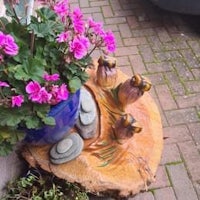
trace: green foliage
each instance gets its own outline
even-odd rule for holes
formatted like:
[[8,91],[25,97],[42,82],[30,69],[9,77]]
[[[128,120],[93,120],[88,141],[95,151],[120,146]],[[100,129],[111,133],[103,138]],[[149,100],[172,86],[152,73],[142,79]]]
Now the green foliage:
[[81,190],[81,188],[74,184],[69,183],[66,181],[62,179],[60,179],[49,173],[37,169],[33,169],[29,171],[28,172],[26,176],[12,182],[8,184],[7,189],[7,193],[3,198],[2,200],[9,200],[13,199],[18,200],[16,199],[22,200],[20,199],[45,200],[90,200],[85,192]]
[[0,127],[0,156],[5,156],[12,152],[14,147],[16,143],[20,141],[24,136],[24,133],[21,131],[13,129],[6,127]]

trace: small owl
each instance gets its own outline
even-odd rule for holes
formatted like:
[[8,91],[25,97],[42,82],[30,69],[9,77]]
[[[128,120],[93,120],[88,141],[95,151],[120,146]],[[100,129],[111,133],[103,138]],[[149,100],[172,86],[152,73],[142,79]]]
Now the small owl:
[[151,86],[151,82],[147,78],[142,76],[138,74],[137,74],[132,77],[132,78],[127,80],[119,86],[118,95],[118,100],[123,107],[124,108],[125,106],[134,102],[141,97],[144,93],[146,91],[150,90]]
[[139,133],[142,129],[142,127],[140,125],[134,118],[131,114],[125,114],[125,115],[120,118],[120,119],[116,121],[116,123],[114,127],[114,132],[117,139],[127,139],[131,138],[134,134],[135,133]]

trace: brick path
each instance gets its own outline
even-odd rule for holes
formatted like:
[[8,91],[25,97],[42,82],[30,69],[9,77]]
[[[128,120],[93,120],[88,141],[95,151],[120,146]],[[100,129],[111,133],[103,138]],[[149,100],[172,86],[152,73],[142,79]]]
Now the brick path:
[[71,0],[70,2],[75,6],[79,5],[87,16],[92,15],[96,21],[103,21],[107,29],[113,30],[117,39],[118,48],[115,54],[118,60],[118,64],[122,71],[130,75],[134,72],[141,73],[149,77],[154,85],[151,93],[157,103],[161,114],[163,125],[165,143],[162,159],[157,174],[157,181],[149,187],[149,191],[140,194],[128,200],[196,200],[200,199],[200,119],[200,33],[197,32],[200,17],[183,16],[158,9],[147,0]]

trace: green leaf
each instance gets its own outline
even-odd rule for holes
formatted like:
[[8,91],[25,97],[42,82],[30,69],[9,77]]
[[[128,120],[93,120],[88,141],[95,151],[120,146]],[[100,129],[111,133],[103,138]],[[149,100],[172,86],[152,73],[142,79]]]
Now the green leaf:
[[81,80],[77,77],[75,77],[71,80],[70,80],[68,84],[71,92],[73,93],[79,89],[80,89],[82,85]]
[[26,125],[28,129],[35,129],[39,127],[40,125],[40,121],[37,116],[28,116],[24,119],[26,124]]
[[47,125],[53,126],[57,123],[55,123],[55,119],[52,117],[46,117],[41,120]]
[[3,126],[8,126],[15,127],[23,120],[24,116],[25,115],[21,115],[20,110],[16,108],[8,108],[0,107],[0,125]]

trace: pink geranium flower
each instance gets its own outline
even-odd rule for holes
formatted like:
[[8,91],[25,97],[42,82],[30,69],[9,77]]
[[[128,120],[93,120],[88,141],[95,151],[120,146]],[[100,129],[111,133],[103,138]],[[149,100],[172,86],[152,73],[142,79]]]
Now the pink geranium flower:
[[83,34],[85,31],[85,24],[83,20],[83,15],[80,9],[81,8],[75,8],[74,10],[71,18],[72,18],[73,25],[74,27],[74,31],[78,34]]
[[70,35],[68,30],[67,32],[63,32],[59,34],[57,39],[56,39],[58,43],[67,42],[69,38]]
[[40,84],[36,81],[32,81],[27,84],[25,89],[28,94],[38,93],[39,92],[41,88]]
[[14,56],[18,54],[18,52],[19,48],[15,42],[13,37],[10,35],[5,35],[4,52],[8,55]]
[[52,98],[50,100],[50,104],[54,105],[58,103],[63,100],[66,100],[68,98],[69,94],[69,92],[65,84],[63,84],[59,87],[58,85],[52,85],[52,87],[50,93],[52,94]]
[[24,102],[24,98],[23,95],[18,95],[16,96],[12,96],[11,100],[12,102],[12,107],[18,106],[16,107],[21,107],[22,103]]
[[90,17],[88,20],[89,28],[92,28],[94,32],[96,35],[100,35],[101,36],[104,32],[103,27],[103,23],[101,22],[96,22]]
[[67,17],[69,13],[69,4],[68,0],[61,0],[63,1],[58,1],[54,6],[54,10],[57,15],[60,16],[60,17],[63,23],[65,21],[65,17]]
[[5,36],[0,30],[0,48],[2,48],[4,46],[5,42]]
[[77,37],[75,37],[74,40],[69,43],[70,46],[69,51],[73,53],[74,57],[77,59],[82,59],[85,55],[86,57],[89,46],[89,43],[90,45],[88,38],[87,38],[83,36],[79,38]]
[[106,47],[108,52],[114,53],[112,52],[114,52],[116,48],[116,44],[114,34],[110,31],[106,32],[104,32],[106,33],[102,36]]
[[0,81],[0,87],[9,87],[9,86],[6,82]]
[[11,35],[7,34],[7,35],[1,32],[0,33],[0,47],[3,51],[6,54],[12,56],[14,56],[18,54],[19,48],[15,42],[13,37]]
[[45,79],[43,80],[50,81],[58,81],[60,79],[59,74],[54,74],[50,75],[46,73],[45,73],[43,77]]
[[66,100],[68,98],[69,94],[69,92],[67,88],[66,84],[62,84],[59,88],[57,94],[57,98],[60,100]]

